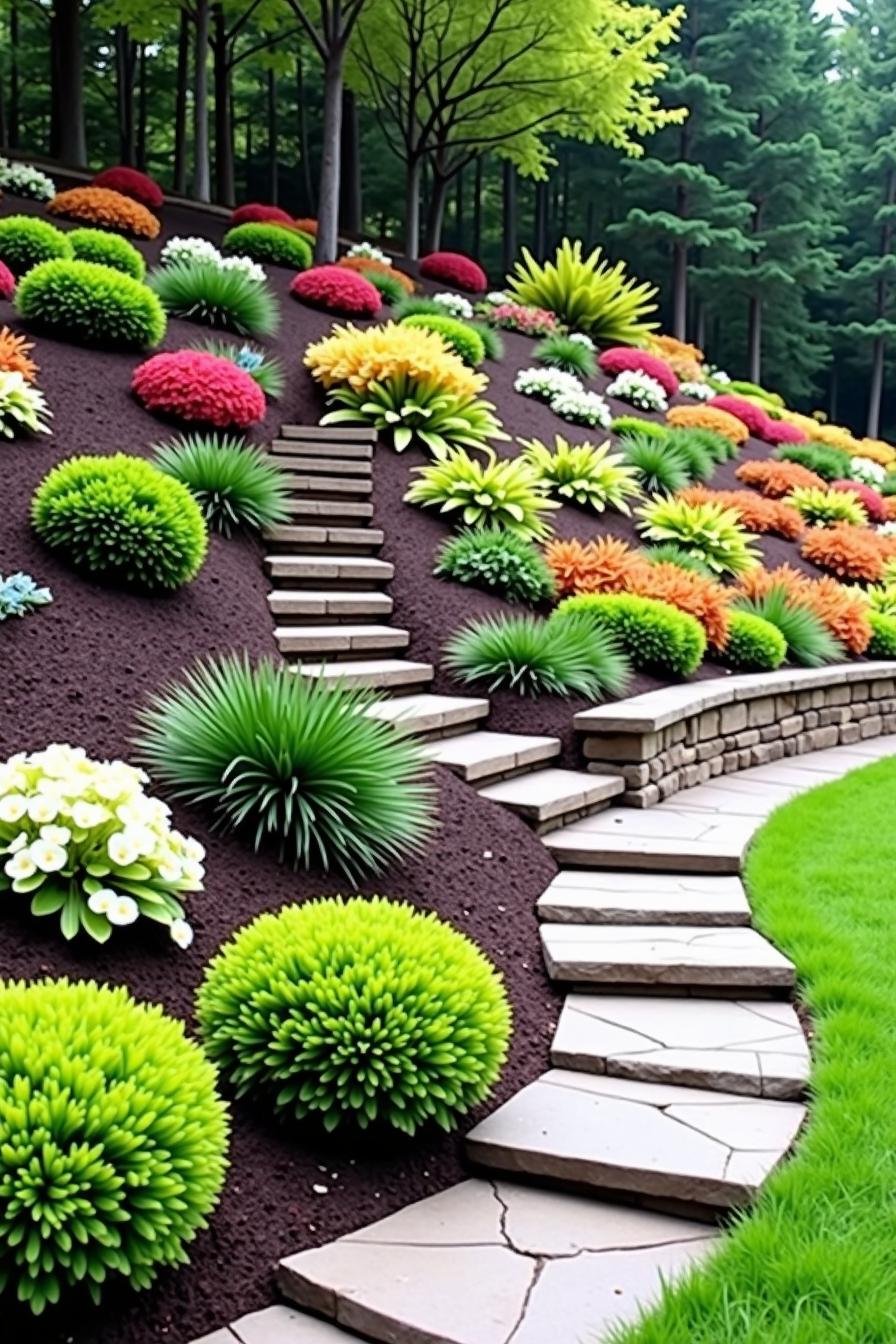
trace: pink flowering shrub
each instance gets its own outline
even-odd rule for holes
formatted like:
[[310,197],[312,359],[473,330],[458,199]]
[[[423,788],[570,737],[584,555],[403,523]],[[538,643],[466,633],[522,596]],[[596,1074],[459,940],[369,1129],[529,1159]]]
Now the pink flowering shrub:
[[16,284],[14,276],[6,264],[0,261],[0,299],[9,300],[13,299]]
[[474,293],[484,292],[487,287],[487,277],[483,269],[474,261],[463,254],[446,251],[440,251],[429,254],[420,261],[420,274],[424,277],[452,285],[459,289]]
[[331,312],[348,316],[375,316],[382,306],[380,293],[373,284],[360,273],[337,265],[321,265],[298,273],[290,284],[290,292],[298,299],[312,306]]
[[290,227],[295,227],[292,217],[283,209],[275,205],[255,203],[248,203],[235,208],[231,216],[231,224],[236,225],[253,222],[281,223]]
[[679,381],[668,362],[637,347],[618,346],[605,350],[600,356],[598,361],[601,372],[614,377],[624,372],[635,371],[643,373],[659,383],[667,397],[675,396],[679,387]]
[[724,394],[713,397],[708,405],[733,415],[746,425],[751,435],[766,440],[772,422],[766,412],[756,404],[738,396]]
[[556,315],[548,310],[508,302],[495,306],[488,311],[487,318],[491,325],[515,331],[530,336],[542,336],[556,333],[560,327]]
[[847,479],[841,479],[832,481],[830,488],[838,491],[850,493],[856,496],[867,514],[870,521],[877,523],[887,521],[887,511],[884,498],[877,490],[861,482]]
[[132,377],[131,389],[147,410],[168,415],[186,423],[198,423],[221,428],[245,428],[264,417],[266,409],[265,395],[250,374],[229,360],[200,350],[182,350],[177,352],[157,354],[138,366]]
[[163,203],[163,195],[161,187],[148,175],[130,167],[120,166],[107,169],[94,176],[93,185],[115,191],[128,197],[151,209],[159,209]]
[[808,442],[808,436],[799,426],[783,420],[774,420],[769,417],[767,423],[764,436],[766,442],[773,445],[791,444]]

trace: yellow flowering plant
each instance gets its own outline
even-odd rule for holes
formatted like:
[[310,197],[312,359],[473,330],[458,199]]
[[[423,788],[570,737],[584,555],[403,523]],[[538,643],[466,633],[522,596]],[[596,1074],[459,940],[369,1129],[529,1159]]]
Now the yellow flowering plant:
[[326,389],[347,385],[356,392],[366,392],[374,385],[404,376],[460,398],[475,397],[487,388],[488,378],[467,367],[436,332],[390,322],[384,325],[359,329],[350,324],[334,327],[332,334],[307,348],[303,362],[314,378]]
[[63,937],[73,939],[82,929],[98,942],[106,942],[114,927],[132,924],[142,915],[168,927],[173,942],[187,949],[193,938],[180,898],[183,893],[202,889],[204,846],[172,828],[168,805],[144,792],[148,775],[120,760],[102,761],[89,758],[83,748],[53,743],[39,752],[16,754],[0,766],[0,890],[31,897],[31,912],[38,916],[58,915]]

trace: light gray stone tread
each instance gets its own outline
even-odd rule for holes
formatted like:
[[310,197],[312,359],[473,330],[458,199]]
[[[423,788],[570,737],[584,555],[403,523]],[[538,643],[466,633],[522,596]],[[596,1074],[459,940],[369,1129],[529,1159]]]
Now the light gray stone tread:
[[349,652],[353,650],[377,650],[406,648],[410,641],[409,631],[388,625],[360,624],[312,625],[304,626],[295,624],[275,628],[274,635],[281,652],[297,654]]
[[700,875],[642,872],[634,870],[608,871],[581,869],[562,869],[538,899],[537,912],[542,920],[558,923],[613,924],[686,924],[712,926],[747,925],[750,921],[750,909],[741,880],[737,875]]
[[268,603],[273,616],[278,619],[288,616],[311,616],[341,618],[360,616],[388,616],[392,612],[394,604],[391,595],[374,590],[363,590],[307,589],[291,590],[281,588],[268,593]]
[[304,474],[289,472],[286,477],[289,489],[295,493],[315,495],[342,495],[361,498],[369,496],[373,493],[372,478],[365,477]]
[[601,805],[625,790],[624,780],[618,775],[591,774],[587,772],[549,767],[518,777],[485,785],[478,790],[481,796],[505,806],[534,821],[545,821],[597,805]]
[[322,520],[329,522],[348,520],[355,522],[359,520],[367,520],[373,517],[373,505],[369,501],[341,499],[307,498],[292,496],[287,501],[285,506],[291,518],[295,520],[312,520],[316,523]]
[[330,475],[345,478],[357,478],[370,479],[372,472],[372,461],[365,459],[300,455],[291,455],[279,454],[276,460],[284,471],[318,476]]
[[436,733],[465,724],[472,724],[485,718],[489,712],[489,700],[476,697],[450,696],[428,692],[393,697],[370,706],[364,712],[369,715],[392,723],[414,733]]
[[373,446],[369,444],[335,443],[311,439],[304,437],[274,439],[270,446],[270,451],[277,456],[324,457],[332,461],[370,461],[373,456]]
[[629,1080],[554,1069],[530,1084],[476,1126],[467,1137],[467,1154],[475,1163],[491,1169],[601,1190],[724,1208],[740,1206],[752,1198],[770,1172],[788,1152],[805,1117],[805,1108],[797,1102],[779,1101],[703,1089]]
[[265,557],[265,565],[273,580],[297,579],[337,581],[341,579],[377,583],[388,583],[394,575],[394,566],[390,563],[371,556],[316,554],[273,554]]
[[428,748],[428,754],[433,761],[450,769],[468,782],[472,783],[512,771],[536,765],[560,755],[561,741],[555,737],[504,733],[481,730],[441,740]]
[[724,818],[688,813],[667,804],[651,809],[643,810],[613,808],[572,823],[542,838],[558,861],[583,866],[648,869],[681,872],[739,872],[745,849],[758,824],[757,819],[744,817]]
[[264,530],[264,537],[269,543],[301,546],[306,545],[331,547],[336,551],[340,547],[353,547],[373,550],[381,547],[384,541],[384,533],[382,529],[370,527],[356,527],[333,525],[278,524]]
[[349,1334],[333,1324],[307,1315],[288,1306],[276,1305],[243,1316],[222,1329],[193,1342],[193,1344],[341,1344],[350,1344],[359,1338],[354,1334]]
[[278,1280],[287,1298],[385,1344],[548,1344],[562,1319],[564,1339],[601,1342],[613,1328],[633,1319],[660,1296],[662,1282],[674,1280],[707,1256],[719,1242],[717,1230],[703,1223],[503,1181],[468,1180],[328,1245],[281,1260]]
[[404,659],[372,658],[366,659],[319,662],[304,661],[295,667],[298,675],[330,681],[340,680],[347,685],[375,688],[386,688],[394,686],[425,685],[432,681],[434,674],[432,665]]
[[650,1082],[658,1082],[779,1099],[798,1099],[803,1095],[809,1075],[810,1063],[808,1044],[792,1004],[747,1000],[571,993],[566,997],[551,1049],[551,1059],[555,1067]]
[[723,992],[739,989],[776,991],[791,988],[795,979],[794,964],[757,931],[749,927],[709,928],[701,926],[591,925],[561,923],[540,925],[542,945],[549,977],[564,983],[586,985],[674,986],[680,989],[714,989]]
[[296,438],[327,442],[335,445],[360,443],[374,445],[377,439],[376,430],[362,426],[340,426],[306,425],[287,423],[281,426],[280,433],[282,438]]

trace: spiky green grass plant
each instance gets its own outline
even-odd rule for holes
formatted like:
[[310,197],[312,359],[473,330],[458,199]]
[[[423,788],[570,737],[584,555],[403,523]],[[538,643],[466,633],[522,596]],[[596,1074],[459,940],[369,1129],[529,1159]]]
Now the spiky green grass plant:
[[196,500],[209,527],[227,536],[238,530],[259,530],[288,520],[290,493],[287,474],[272,455],[238,437],[212,432],[205,434],[182,435],[154,448],[155,463],[162,472],[185,485]]
[[[379,292],[384,303],[395,310],[403,299],[408,296],[404,285],[395,276],[384,271],[365,270],[361,273]],[[433,304],[432,311],[444,312],[438,305]]]
[[464,682],[484,682],[490,692],[500,688],[535,697],[544,694],[577,695],[599,700],[606,693],[622,695],[630,677],[630,667],[613,635],[597,630],[591,620],[569,616],[561,620],[545,620],[532,616],[497,616],[470,623],[454,634],[446,646],[445,664]]
[[245,336],[270,336],[278,329],[279,311],[276,297],[268,285],[253,279],[241,270],[224,268],[210,260],[184,260],[171,263],[151,273],[147,281],[169,316],[190,320],[209,327]]
[[656,436],[649,434],[636,433],[624,435],[619,444],[625,461],[635,474],[635,478],[643,491],[648,494],[668,493],[672,494],[689,484],[692,478],[690,458],[683,450],[668,441],[668,436]]
[[544,337],[536,346],[533,353],[535,359],[539,362],[572,374],[584,380],[594,376],[598,367],[593,348],[562,334],[557,333]]
[[575,330],[591,335],[600,345],[636,344],[657,325],[646,320],[656,309],[656,287],[648,283],[640,283],[627,275],[624,261],[613,264],[603,257],[600,246],[584,257],[581,241],[564,238],[551,261],[538,262],[525,247],[507,280],[508,292],[513,300],[551,311],[563,322]]
[[160,788],[187,805],[210,809],[217,827],[249,836],[257,849],[271,847],[281,860],[298,867],[338,870],[354,880],[422,847],[432,828],[432,790],[422,778],[424,759],[418,746],[388,723],[363,713],[375,700],[368,692],[300,675],[289,666],[263,659],[254,664],[246,656],[229,655],[202,661],[175,683],[156,693],[139,715],[138,753]]
[[783,584],[775,584],[762,596],[751,598],[744,596],[735,597],[733,605],[738,610],[756,615],[776,626],[787,644],[787,657],[790,662],[804,666],[815,667],[846,659],[846,651],[824,623],[813,611],[790,595]]
[[775,451],[774,457],[779,460],[794,462],[807,468],[827,481],[849,478],[851,461],[849,453],[825,444],[817,443],[784,444]]

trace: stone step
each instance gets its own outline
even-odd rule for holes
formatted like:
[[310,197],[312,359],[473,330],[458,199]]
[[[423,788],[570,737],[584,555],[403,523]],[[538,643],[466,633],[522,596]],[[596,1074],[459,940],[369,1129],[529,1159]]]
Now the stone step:
[[369,443],[333,443],[317,439],[309,439],[306,433],[300,437],[274,439],[270,446],[270,451],[277,456],[324,457],[332,461],[371,461],[373,456],[373,445]]
[[753,1198],[766,1177],[788,1152],[804,1119],[806,1110],[801,1104],[700,1089],[606,1077],[556,1069],[529,1084],[479,1124],[466,1137],[468,1157],[482,1167],[576,1187],[716,1209],[742,1206]]
[[598,815],[584,818],[551,833],[544,841],[560,864],[602,868],[620,868],[679,872],[739,873],[746,847],[759,823],[755,818],[740,817],[730,818],[685,812],[667,804],[650,810],[612,808]]
[[387,594],[372,590],[352,590],[276,589],[268,594],[269,609],[278,623],[331,623],[345,621],[350,622],[360,617],[369,620],[386,620],[393,610],[393,599]]
[[306,585],[317,589],[326,584],[339,584],[349,587],[373,587],[386,585],[393,578],[394,566],[390,563],[371,556],[330,554],[308,555],[273,554],[265,557],[265,567],[274,584],[289,583],[294,586]]
[[482,731],[477,731],[442,740],[428,748],[430,759],[450,770],[469,783],[483,782],[513,775],[532,768],[558,755],[561,749],[561,740],[552,737]]
[[373,491],[372,479],[368,477],[343,477],[332,475],[299,474],[290,472],[287,476],[288,487],[295,495],[311,495],[322,499],[345,496],[362,500],[371,495]]
[[404,649],[408,647],[410,640],[409,631],[385,625],[319,625],[288,625],[275,628],[274,635],[281,653],[304,656],[310,654],[332,655],[373,650]]
[[305,456],[297,454],[279,454],[276,459],[279,466],[288,473],[309,474],[319,476],[329,476],[347,478],[370,479],[372,472],[371,460],[351,458],[347,459],[316,456]]
[[340,426],[302,425],[289,423],[281,425],[280,434],[283,439],[306,439],[310,441],[323,441],[332,446],[343,444],[362,444],[375,445],[377,439],[376,432],[373,428],[361,426]]
[[717,926],[748,925],[752,915],[740,877],[732,875],[708,876],[627,871],[593,871],[585,869],[562,869],[538,899],[537,912],[541,919],[552,923],[654,925],[674,924]]
[[192,1344],[353,1344],[359,1344],[359,1337],[353,1332],[348,1332],[331,1323],[308,1316],[287,1306],[277,1305],[243,1316],[229,1325],[204,1336]]
[[765,994],[789,990],[795,982],[794,964],[751,927],[711,928],[696,926],[591,925],[563,923],[539,926],[548,975],[557,982],[593,987],[674,987],[679,990],[728,994],[739,990]]
[[286,505],[290,518],[299,523],[311,522],[316,525],[360,524],[373,517],[373,506],[371,502],[339,498],[328,499],[322,498],[303,498],[299,496],[293,496],[288,500]]
[[379,550],[385,538],[381,528],[364,527],[288,524],[273,525],[264,532],[265,541],[272,551],[325,552],[329,550],[342,552],[351,551],[367,552]]
[[546,768],[528,774],[486,785],[478,790],[482,797],[501,804],[520,815],[542,833],[562,825],[574,817],[584,816],[604,807],[625,788],[624,780],[618,775],[602,775],[557,768]]
[[444,695],[432,693],[420,693],[383,700],[369,707],[365,712],[374,717],[391,722],[416,736],[436,739],[463,732],[486,718],[489,712],[489,700],[482,698]]
[[296,666],[297,675],[331,681],[338,680],[349,686],[385,690],[429,685],[434,676],[433,665],[402,659],[365,659],[328,662],[305,662]]
[[584,994],[572,993],[566,997],[550,1052],[554,1067],[637,1080],[788,1100],[802,1097],[809,1077],[810,1059],[807,1040],[791,1003],[744,1000]]
[[718,1244],[718,1232],[706,1224],[504,1181],[468,1180],[329,1244],[288,1257],[279,1264],[278,1283],[286,1298],[383,1344],[537,1344],[560,1338],[597,1344],[659,1299],[663,1284],[675,1281],[707,1256]]

